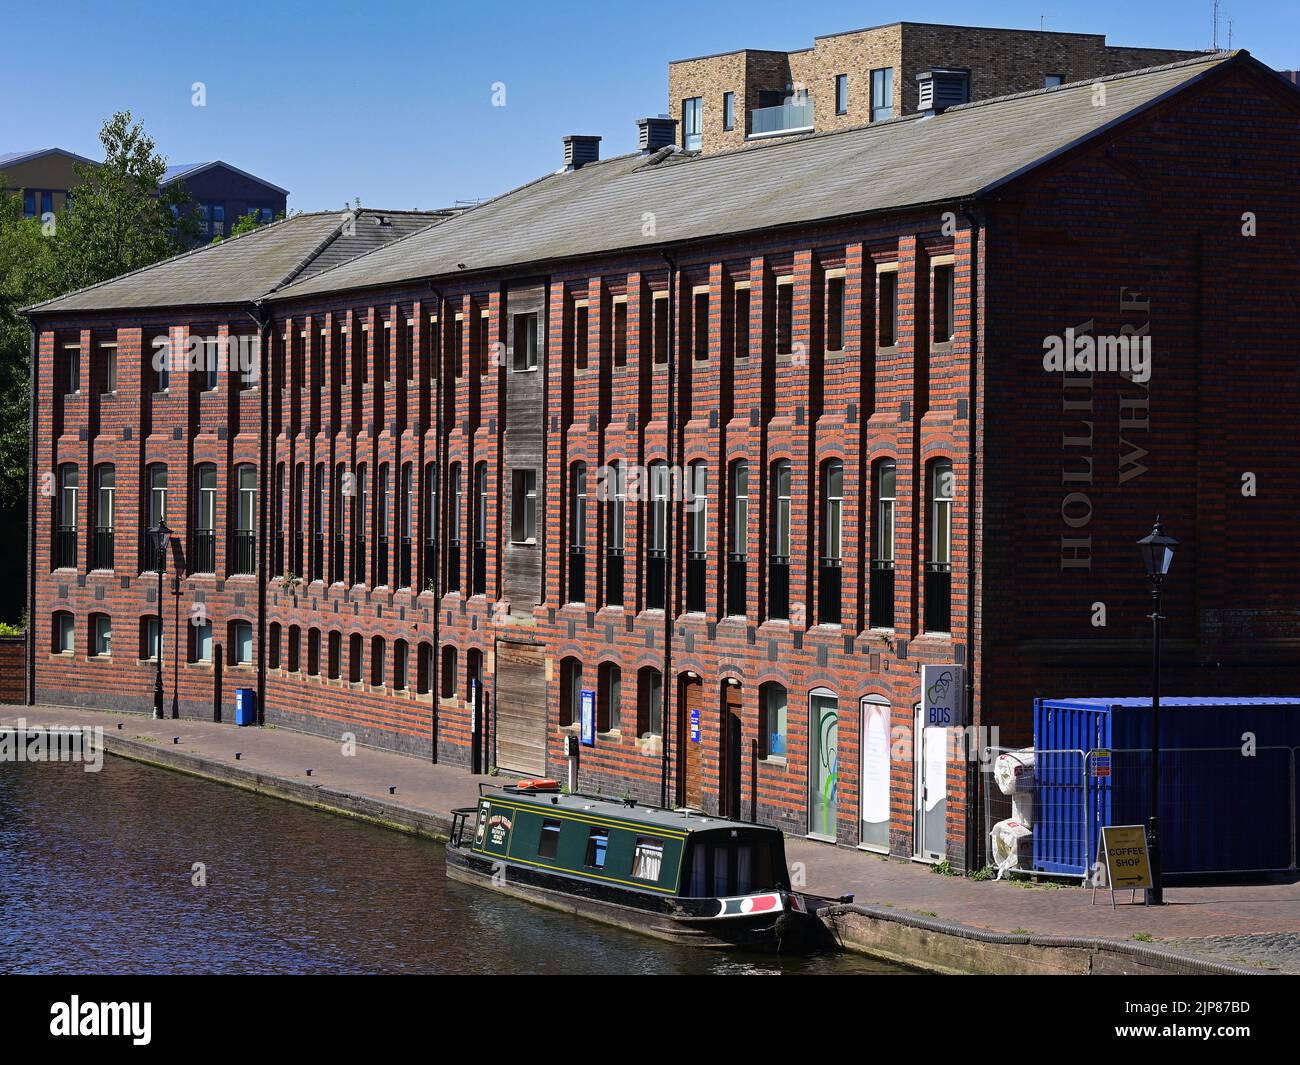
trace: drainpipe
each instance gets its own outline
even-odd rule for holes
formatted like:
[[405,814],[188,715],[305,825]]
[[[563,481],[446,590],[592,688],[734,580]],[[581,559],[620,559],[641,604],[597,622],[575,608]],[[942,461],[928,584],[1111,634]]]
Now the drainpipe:
[[[667,809],[670,777],[672,736],[676,720],[670,728],[670,707],[675,705],[677,687],[672,678],[672,649],[675,608],[675,596],[681,515],[677,501],[669,499],[670,516],[669,547],[665,576],[664,644],[661,694],[662,739],[661,786],[661,806]],[[666,252],[660,254],[669,267],[669,304],[667,350],[666,464],[671,478],[675,453],[676,414],[675,407],[677,365],[676,360],[676,332],[678,271],[676,261]]]
[[[269,535],[268,501],[271,497],[271,464],[270,398],[272,389],[271,370],[274,360],[270,359],[271,313],[264,303],[257,301],[248,312],[257,324],[259,340],[258,356],[260,424],[259,441],[259,505],[258,509],[257,594],[256,720],[259,727],[265,724],[266,684],[266,646],[267,587],[270,576],[268,563]],[[179,632],[176,636],[178,654]]]
[[36,417],[39,376],[39,350],[35,323],[29,318],[29,436],[27,522],[27,568],[28,598],[26,644],[26,666],[25,705],[35,704],[35,640],[34,633],[36,621],[36,514],[37,422]]
[[[979,299],[978,276],[981,221],[967,206],[962,212],[971,224],[970,281],[970,328],[968,382],[968,465],[969,469],[967,554],[969,602],[966,643],[966,698],[973,715],[975,686],[974,681],[974,628],[975,576],[973,564],[976,521],[977,374],[980,328],[978,313]],[[971,760],[967,752],[966,865],[968,871],[977,859],[979,849],[976,845],[980,830],[979,805],[983,775],[980,771],[981,762]]]
[[441,388],[442,382],[442,359],[445,337],[445,301],[441,289],[431,285],[430,289],[437,301],[439,330],[432,354],[431,376],[433,385],[434,423],[435,428],[433,461],[434,471],[428,517],[429,527],[426,535],[431,546],[431,574],[425,574],[426,583],[432,579],[434,599],[432,642],[434,650],[428,677],[431,699],[431,764],[438,764],[438,714],[440,690],[441,649],[439,644],[441,603],[440,552],[441,525],[440,518],[441,485],[444,474],[442,467],[442,438],[443,428]]

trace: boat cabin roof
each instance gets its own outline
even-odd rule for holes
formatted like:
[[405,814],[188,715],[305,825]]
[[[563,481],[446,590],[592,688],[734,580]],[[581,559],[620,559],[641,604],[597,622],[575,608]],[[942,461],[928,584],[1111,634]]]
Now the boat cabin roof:
[[771,833],[781,836],[779,829],[750,822],[732,820],[689,810],[671,810],[585,794],[562,794],[558,792],[521,792],[502,788],[483,790],[483,796],[497,802],[518,803],[543,813],[549,809],[558,809],[567,813],[623,822],[629,825],[670,831],[680,835],[741,829],[749,833]]

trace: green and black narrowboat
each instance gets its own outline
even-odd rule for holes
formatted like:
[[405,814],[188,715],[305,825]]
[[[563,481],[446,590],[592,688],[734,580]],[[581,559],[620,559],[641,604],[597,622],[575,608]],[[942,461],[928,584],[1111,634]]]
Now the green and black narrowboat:
[[539,788],[523,781],[497,789],[481,789],[477,806],[456,810],[447,855],[447,873],[450,878],[671,941],[714,948],[792,950],[811,937],[807,900],[791,890],[782,834],[775,828],[712,817],[693,811],[673,811],[580,794],[562,794],[551,781]]

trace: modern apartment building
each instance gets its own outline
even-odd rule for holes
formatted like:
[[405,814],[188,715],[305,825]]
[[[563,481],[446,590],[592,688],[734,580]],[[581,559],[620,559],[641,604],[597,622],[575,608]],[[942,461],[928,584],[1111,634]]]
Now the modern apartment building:
[[[979,857],[979,749],[1028,741],[1033,697],[1141,693],[1149,682],[1149,591],[1135,545],[1158,515],[1182,544],[1165,589],[1167,691],[1275,695],[1300,686],[1300,574],[1293,562],[1293,427],[1300,415],[1294,349],[1298,89],[1243,53],[1230,53],[712,156],[663,147],[600,161],[594,138],[567,138],[564,169],[393,242],[375,220],[303,216],[30,309],[34,345],[29,692],[34,700],[147,711],[158,661],[180,716],[229,719],[234,688],[254,688],[265,721],[477,769],[563,777],[575,756],[579,788],[749,817],[826,841],[966,868]],[[1150,372],[1044,365],[1047,341],[1084,334],[1112,353],[1119,338],[1150,338]],[[923,667],[948,673],[957,727],[926,725]],[[162,517],[172,532],[162,592],[146,532]],[[258,350],[257,371],[206,356]],[[156,352],[195,354],[161,377]]]
[[94,165],[94,161],[59,148],[0,154],[0,176],[4,178],[2,192],[9,194],[22,193],[24,216],[30,218],[58,212],[64,208],[69,192],[80,182],[74,169],[77,163]]
[[671,62],[668,79],[670,115],[679,120],[684,148],[708,153],[742,147],[768,138],[841,129],[959,103],[1028,91],[1190,58],[1197,52],[1109,46],[1104,35],[985,28],[903,22],[817,37],[812,47],[791,52],[749,49]]

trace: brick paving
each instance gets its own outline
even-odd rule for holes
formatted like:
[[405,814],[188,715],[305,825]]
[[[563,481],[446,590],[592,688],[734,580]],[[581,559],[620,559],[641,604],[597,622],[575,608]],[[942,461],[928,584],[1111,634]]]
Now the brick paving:
[[[1094,906],[1091,891],[1073,885],[978,881],[935,874],[929,867],[799,838],[789,838],[786,851],[793,871],[804,875],[807,891],[830,896],[853,893],[857,902],[998,931],[1117,939],[1150,938],[1166,946],[1207,957],[1289,972],[1300,972],[1300,883],[1166,888],[1167,906],[1155,910],[1127,903],[1128,893],[1118,894],[1119,906],[1112,911],[1107,893],[1099,892]],[[416,812],[442,823],[451,808],[473,804],[479,782],[493,778],[471,775],[461,767],[430,765],[415,758],[358,747],[354,756],[344,756],[339,742],[278,728],[254,729],[194,720],[160,721],[141,715],[57,707],[0,705],[0,727],[25,719],[28,725],[103,725],[109,751],[118,740],[184,752],[218,767],[362,797],[397,813]]]

